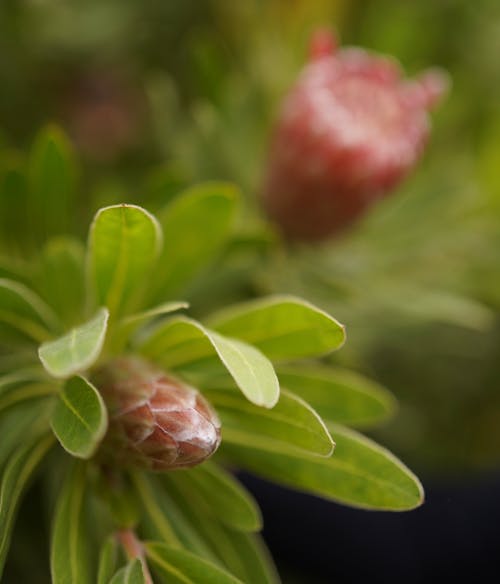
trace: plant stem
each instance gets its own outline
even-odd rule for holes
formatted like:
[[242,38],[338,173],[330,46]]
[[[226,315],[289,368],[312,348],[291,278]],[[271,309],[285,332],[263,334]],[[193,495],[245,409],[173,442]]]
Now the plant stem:
[[145,578],[145,584],[154,584],[145,558],[143,545],[132,529],[127,529],[125,530],[121,530],[117,532],[117,537],[123,548],[128,558],[131,559],[139,558],[142,564]]

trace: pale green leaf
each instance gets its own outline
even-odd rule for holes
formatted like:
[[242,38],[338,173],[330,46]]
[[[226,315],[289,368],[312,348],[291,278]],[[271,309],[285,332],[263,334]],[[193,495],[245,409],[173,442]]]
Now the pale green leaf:
[[91,584],[87,547],[88,539],[85,522],[85,501],[86,467],[80,462],[74,466],[65,481],[58,499],[52,533],[50,561],[51,565],[52,584]]
[[19,502],[28,482],[32,476],[36,468],[47,453],[54,440],[50,435],[42,438],[38,435],[35,440],[30,440],[27,445],[22,445],[10,458],[3,473],[0,488],[0,580],[2,575],[5,561],[9,546],[13,526]]
[[101,395],[91,383],[82,377],[72,377],[66,381],[57,399],[51,418],[51,427],[62,447],[71,454],[79,458],[90,458],[94,453],[106,432],[108,420],[107,410]]
[[49,338],[51,330],[57,330],[59,326],[57,318],[51,309],[32,291],[23,284],[6,278],[0,278],[0,323],[19,331],[28,337],[36,341],[41,342]]
[[160,268],[151,284],[151,302],[159,302],[184,289],[202,270],[210,265],[221,251],[231,232],[237,209],[239,196],[238,192],[234,186],[228,184],[214,182],[197,185],[179,196],[160,212],[159,218],[164,234],[164,247],[159,264]]
[[115,574],[109,583],[110,584],[145,584],[146,581],[144,575],[142,564],[140,559],[136,558],[137,559],[132,560]]
[[279,401],[273,408],[269,410],[257,407],[241,398],[237,393],[225,390],[206,390],[205,394],[217,410],[222,422],[222,440],[237,444],[259,445],[263,449],[275,452],[300,450],[320,456],[328,456],[332,453],[334,444],[330,435],[322,420],[308,404],[288,391],[282,389]]
[[242,582],[210,562],[190,552],[169,546],[161,543],[153,542],[149,542],[145,544],[146,555],[161,576],[170,584],[242,584]]
[[107,306],[113,317],[127,313],[137,307],[143,293],[152,284],[152,277],[156,278],[158,274],[151,273],[163,243],[161,229],[156,219],[145,210],[138,206],[122,204],[101,209],[96,215],[90,228],[88,247],[88,266],[89,287],[94,293],[98,304]]
[[274,453],[254,445],[236,445],[223,443],[224,452],[238,465],[266,478],[296,489],[307,492],[351,506],[368,509],[400,511],[413,509],[423,503],[423,492],[421,484],[412,472],[392,454],[385,449],[362,435],[338,425],[328,424],[337,445],[334,455],[329,458],[312,457],[305,454]]
[[247,399],[258,405],[269,408],[275,405],[279,396],[279,383],[271,363],[261,352],[251,346],[237,340],[226,338],[204,327],[198,322],[185,318],[179,317],[168,321],[157,328],[153,332],[140,348],[142,353],[168,369],[175,369],[205,359],[213,359],[214,355],[218,357],[235,382]]
[[119,545],[117,539],[114,535],[110,535],[105,541],[100,550],[99,559],[97,580],[97,584],[109,584],[109,582],[115,572],[118,561],[118,557]]
[[92,366],[99,356],[105,339],[109,314],[107,308],[101,308],[93,318],[85,323],[73,329],[68,333],[58,339],[44,343],[39,349],[39,357],[44,367],[55,378],[65,378],[85,370]]
[[345,331],[343,326],[325,312],[303,300],[289,296],[273,296],[233,306],[211,317],[209,324],[212,328],[225,335],[241,339],[258,348],[272,360],[286,360],[324,355],[341,347],[345,340]]
[[178,471],[173,478],[177,479],[182,486],[191,485],[192,500],[197,506],[205,504],[207,511],[222,522],[235,529],[248,532],[259,531],[262,527],[262,517],[259,509],[251,494],[246,491],[243,486],[228,473],[213,463],[205,462],[204,464],[192,469]]
[[391,415],[396,407],[395,399],[389,392],[376,383],[356,373],[335,367],[316,365],[301,365],[300,367],[284,366],[279,367],[277,371],[281,385],[288,388],[311,404],[323,418],[351,426],[364,427],[378,423]]

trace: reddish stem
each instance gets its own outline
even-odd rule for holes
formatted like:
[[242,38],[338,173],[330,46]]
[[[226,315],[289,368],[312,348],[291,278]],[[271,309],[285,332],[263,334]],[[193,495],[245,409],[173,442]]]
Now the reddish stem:
[[117,532],[117,537],[121,544],[128,558],[131,559],[139,558],[142,565],[146,584],[154,584],[147,564],[144,552],[144,548],[140,540],[139,540],[132,529],[128,529],[126,530],[121,530]]

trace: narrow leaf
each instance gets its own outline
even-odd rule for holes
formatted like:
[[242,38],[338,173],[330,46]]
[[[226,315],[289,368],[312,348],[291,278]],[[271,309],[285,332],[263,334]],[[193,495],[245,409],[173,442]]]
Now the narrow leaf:
[[0,489],[0,580],[2,574],[10,542],[13,525],[19,502],[28,482],[36,468],[47,453],[53,442],[51,435],[42,438],[38,436],[35,442],[31,441],[17,450],[9,460],[3,474]]
[[39,358],[45,368],[53,377],[64,378],[83,371],[92,366],[99,356],[104,343],[107,327],[109,313],[106,308],[101,308],[91,320],[73,329],[65,335],[55,340],[44,343],[39,349]]
[[222,432],[223,440],[236,444],[258,445],[263,449],[275,452],[300,450],[320,456],[330,456],[333,451],[334,444],[330,435],[322,420],[308,404],[288,391],[282,390],[279,402],[274,408],[267,410],[256,407],[244,400],[236,393],[225,390],[216,391],[210,390],[204,392],[216,408],[222,422]]
[[127,565],[121,569],[114,575],[109,584],[145,584],[146,581],[144,575],[142,564],[140,559],[136,558],[128,563]]
[[108,584],[116,570],[118,559],[119,546],[116,537],[113,535],[107,538],[102,546],[99,557],[97,584]]
[[222,522],[235,529],[247,532],[258,531],[262,528],[262,519],[260,511],[253,497],[245,490],[243,486],[228,473],[213,463],[205,462],[204,464],[192,469],[176,472],[174,478],[180,482],[181,488],[187,484],[192,486],[191,492],[194,496],[193,504],[201,505],[205,504],[208,512],[216,517]]
[[86,469],[83,463],[76,464],[66,479],[59,497],[56,509],[51,542],[51,572],[53,584],[91,584],[86,545],[88,541],[85,526],[85,508],[84,503],[86,478],[85,480]]
[[35,400],[53,395],[55,390],[53,385],[46,382],[44,383],[29,383],[11,390],[11,391],[0,392],[0,412],[8,409],[24,401]]
[[141,352],[167,368],[173,369],[205,359],[213,359],[214,355],[218,357],[235,382],[247,399],[258,405],[269,408],[275,405],[279,396],[279,383],[271,363],[261,352],[247,344],[233,339],[229,339],[207,329],[194,320],[179,317],[168,321],[157,328],[140,348]]
[[101,209],[96,215],[90,228],[88,247],[88,273],[90,290],[94,292],[98,304],[107,306],[113,316],[126,313],[136,307],[144,290],[151,285],[151,272],[160,251],[162,243],[161,229],[156,219],[145,210],[137,206],[122,204]]
[[161,543],[151,542],[145,545],[146,554],[160,575],[166,579],[169,584],[209,584],[242,584],[241,581],[206,560],[201,558],[190,552],[171,547]]
[[272,360],[286,360],[323,355],[341,347],[345,340],[345,328],[328,314],[303,300],[288,296],[273,296],[268,298],[261,299],[234,306],[215,315],[210,321],[210,326],[222,334],[241,339],[257,347]]
[[394,397],[386,390],[374,382],[356,373],[339,368],[314,365],[302,365],[299,367],[283,366],[278,369],[278,374],[281,384],[303,398],[314,407],[323,418],[344,424],[360,427],[365,427],[379,423],[388,417],[394,412],[396,405]]
[[157,302],[165,299],[182,290],[205,268],[217,257],[230,234],[236,213],[239,196],[237,190],[232,185],[214,182],[199,185],[182,194],[169,204],[158,216],[163,230],[165,239],[164,250],[159,263],[161,270],[156,274],[152,287],[151,301]]
[[88,381],[82,377],[71,377],[65,384],[58,398],[51,419],[51,426],[62,447],[73,456],[86,459],[92,456],[106,432],[108,420],[107,411],[103,400],[96,388]]
[[337,443],[335,454],[329,458],[310,457],[305,454],[274,453],[267,451],[259,446],[223,443],[224,451],[239,465],[261,476],[304,491],[351,506],[368,509],[400,511],[413,509],[423,502],[422,486],[413,473],[388,451],[362,435],[338,425],[330,424],[329,427]]

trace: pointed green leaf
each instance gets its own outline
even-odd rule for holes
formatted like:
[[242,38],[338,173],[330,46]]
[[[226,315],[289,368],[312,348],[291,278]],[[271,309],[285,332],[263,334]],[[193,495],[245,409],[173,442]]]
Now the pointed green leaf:
[[85,247],[78,240],[67,237],[59,237],[50,240],[41,252],[37,271],[35,275],[35,282],[40,293],[56,310],[59,317],[68,327],[76,325],[84,307],[85,286],[84,273]]
[[103,400],[96,388],[88,381],[82,377],[71,377],[65,384],[58,397],[51,419],[51,426],[62,447],[71,454],[79,458],[90,458],[94,453],[106,432],[108,420],[107,411]]
[[334,444],[330,435],[322,420],[310,406],[301,399],[286,390],[282,390],[278,403],[271,409],[267,410],[256,407],[244,400],[236,393],[225,390],[206,390],[205,394],[217,410],[222,422],[222,440],[237,444],[259,445],[263,449],[275,452],[300,450],[321,456],[328,456],[332,453]]
[[24,285],[18,282],[4,278],[0,278],[0,324],[4,324],[21,332],[35,341],[42,342],[50,336],[49,331],[59,328],[57,318],[52,311],[37,295]]
[[76,180],[76,166],[70,143],[60,129],[54,126],[50,126],[42,130],[35,141],[30,158],[28,170],[31,194],[31,213],[37,220],[36,228],[40,239],[45,239],[49,236],[56,234],[68,233],[71,229],[73,221],[73,202],[75,194]]
[[356,373],[334,367],[314,365],[302,365],[299,367],[285,366],[279,367],[277,372],[281,384],[300,396],[313,406],[323,418],[344,424],[360,427],[365,427],[376,424],[390,416],[397,406],[394,397],[386,390],[374,382]]
[[192,486],[191,493],[194,494],[193,504],[199,505],[205,503],[208,512],[216,517],[222,522],[235,529],[243,531],[259,531],[262,527],[262,516],[256,502],[243,486],[228,473],[213,463],[205,462],[204,464],[192,469],[177,472],[175,478],[179,480],[181,485],[188,484]]
[[47,453],[53,442],[51,435],[41,438],[38,435],[35,441],[31,441],[26,445],[21,446],[11,457],[3,473],[0,488],[0,580],[3,572],[4,565],[10,542],[13,525],[19,502],[28,482],[36,468]]
[[65,378],[85,370],[92,366],[99,356],[105,339],[109,314],[107,308],[101,308],[91,320],[73,329],[65,335],[55,340],[44,343],[39,349],[39,358],[45,368],[54,378]]
[[113,535],[107,538],[102,546],[99,557],[97,584],[108,584],[116,570],[118,559],[118,542],[115,536]]
[[[160,251],[162,243],[161,229],[156,219],[145,210],[138,206],[122,204],[101,209],[95,216],[89,233],[88,254],[88,273],[90,289],[95,293],[97,303],[108,307],[113,316],[129,312],[137,306],[143,292],[151,286],[152,269]],[[155,273],[154,278],[158,277],[159,273]]]
[[145,544],[146,555],[161,576],[170,584],[210,584],[243,584],[238,579],[206,560],[201,558],[190,552],[155,542],[150,542]]
[[210,326],[222,334],[241,339],[258,348],[272,360],[286,360],[324,355],[341,347],[345,340],[345,331],[343,326],[326,313],[303,300],[288,296],[272,296],[231,307],[215,315],[210,321]]
[[247,399],[258,405],[266,407],[273,407],[277,402],[279,395],[279,384],[272,365],[265,356],[256,349],[242,342],[233,339],[229,339],[207,329],[194,320],[179,317],[168,321],[156,328],[140,349],[142,353],[169,369],[175,368],[208,358],[209,359],[216,355],[230,374]]
[[152,283],[152,291],[151,298],[153,302],[158,302],[185,288],[199,272],[212,263],[222,249],[230,234],[237,210],[239,196],[235,187],[229,184],[213,182],[199,185],[182,194],[169,204],[158,216],[163,229],[165,240],[164,250],[160,259],[161,271],[155,275],[155,279]]
[[252,444],[248,445],[223,443],[224,451],[239,465],[259,475],[282,484],[351,506],[368,509],[400,511],[413,509],[423,503],[423,491],[420,482],[410,470],[393,455],[385,449],[362,435],[335,424],[328,424],[337,445],[334,455],[329,458],[312,457],[305,454],[274,453]]
[[51,566],[52,584],[91,584],[87,548],[88,541],[85,522],[85,501],[86,467],[80,463],[72,468],[63,485],[56,508],[51,541]]
[[201,506],[191,504],[197,495],[196,488],[192,485],[178,480],[178,473],[166,473],[160,478],[168,485],[169,494],[183,514],[185,521],[189,521],[197,533],[216,556],[220,564],[247,584],[278,584],[279,578],[271,557],[262,540],[257,534],[235,531],[221,523],[206,511],[207,505]]
[[128,563],[128,564],[117,572],[108,584],[145,584],[146,581],[144,575],[142,564],[140,559],[136,558]]

